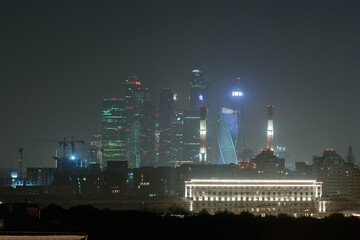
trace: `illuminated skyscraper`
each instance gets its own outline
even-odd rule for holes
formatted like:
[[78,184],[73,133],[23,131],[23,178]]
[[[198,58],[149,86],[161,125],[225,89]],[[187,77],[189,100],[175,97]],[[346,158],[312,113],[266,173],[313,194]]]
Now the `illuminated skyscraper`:
[[[184,114],[183,137],[183,162],[194,163],[199,163],[200,132],[200,110],[201,106],[206,106],[209,110],[208,101],[208,91],[207,87],[209,81],[205,77],[203,72],[199,69],[193,68],[190,73],[189,90],[189,110]],[[210,141],[209,132],[207,132],[206,146],[207,150],[207,158],[210,159],[209,152],[210,154]],[[208,117],[206,125],[209,126]]]
[[102,113],[102,138],[103,160],[105,164],[109,161],[122,161],[126,160],[126,121],[125,104],[125,100],[120,98],[106,98],[103,100]]
[[237,158],[235,147],[237,142],[238,136],[238,123],[237,114],[234,110],[226,108],[222,108],[220,112],[220,116],[218,122],[218,126],[217,130],[219,149],[220,151],[218,163],[223,164],[237,163],[238,159]]
[[155,130],[155,110],[152,106],[150,100],[150,93],[148,88],[141,89],[141,83],[138,76],[135,73],[128,76],[125,82],[127,88],[126,97],[126,113],[127,119],[126,130],[127,156],[128,166],[131,168],[137,168],[144,164],[148,165],[152,158],[154,158],[155,153],[153,153],[154,147],[149,143],[155,143],[153,138]]
[[205,77],[203,72],[199,69],[195,68],[193,68],[190,75],[189,88],[190,86],[189,95],[189,109],[191,112],[195,112],[199,115],[201,106],[208,106],[208,96],[207,89],[208,81]]
[[240,159],[243,152],[245,148],[245,138],[244,117],[244,111],[243,100],[244,94],[240,84],[240,77],[235,78],[235,86],[232,91],[233,106],[235,111],[236,111],[238,124],[238,134],[237,132],[238,139],[236,143],[235,149],[237,154],[238,159]]

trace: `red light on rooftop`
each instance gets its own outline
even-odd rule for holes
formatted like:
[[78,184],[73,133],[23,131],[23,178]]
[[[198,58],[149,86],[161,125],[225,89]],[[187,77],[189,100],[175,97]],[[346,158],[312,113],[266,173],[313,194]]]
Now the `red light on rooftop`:
[[134,109],[134,107],[132,106],[126,106],[125,109],[128,110]]
[[140,85],[141,84],[140,81],[126,81],[126,85]]

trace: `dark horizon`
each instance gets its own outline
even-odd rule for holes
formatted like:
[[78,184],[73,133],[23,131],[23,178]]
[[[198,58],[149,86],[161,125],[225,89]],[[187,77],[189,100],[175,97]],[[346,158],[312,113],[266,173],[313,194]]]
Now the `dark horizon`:
[[[41,139],[59,140],[73,136],[89,142],[92,131],[101,129],[101,104],[104,97],[125,97],[125,81],[128,74],[137,73],[141,78],[142,86],[150,88],[155,107],[159,106],[157,95],[162,87],[169,87],[177,91],[181,107],[186,108],[190,68],[195,66],[203,70],[210,83],[209,113],[213,131],[216,127],[217,115],[221,107],[231,107],[230,94],[235,77],[240,76],[244,88],[246,147],[258,152],[266,146],[266,105],[274,104],[275,145],[286,147],[291,155],[291,161],[311,161],[313,155],[320,155],[328,148],[334,149],[345,159],[351,136],[355,158],[360,156],[360,147],[358,137],[360,130],[360,114],[357,110],[360,69],[360,46],[359,17],[360,4],[356,1],[298,1],[294,2],[284,1],[178,1],[174,2],[160,1],[75,1],[2,1],[0,6],[1,51],[0,55],[2,88],[0,93],[1,117],[0,167],[18,168],[18,147],[24,147],[24,167],[55,166],[52,157],[58,144],[33,141]],[[213,162],[216,162],[217,137],[212,134]]]

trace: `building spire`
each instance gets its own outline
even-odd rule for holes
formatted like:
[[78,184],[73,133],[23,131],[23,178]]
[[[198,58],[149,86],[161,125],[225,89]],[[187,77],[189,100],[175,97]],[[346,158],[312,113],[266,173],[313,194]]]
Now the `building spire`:
[[349,145],[348,149],[347,160],[349,163],[354,163],[355,158],[353,154],[353,151],[351,141],[351,136],[350,139]]

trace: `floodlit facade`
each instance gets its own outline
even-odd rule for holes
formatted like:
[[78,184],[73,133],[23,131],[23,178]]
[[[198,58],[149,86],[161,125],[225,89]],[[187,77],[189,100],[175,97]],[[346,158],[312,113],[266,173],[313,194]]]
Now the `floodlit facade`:
[[218,141],[220,153],[218,163],[220,164],[224,164],[237,163],[237,156],[235,148],[237,143],[238,131],[238,127],[237,114],[234,110],[226,108],[222,108],[220,112],[220,116],[218,122],[218,130],[217,128],[218,136]]
[[227,210],[235,213],[239,213],[246,211],[264,216],[267,215],[276,215],[280,213],[284,213],[296,216],[312,216],[318,213],[320,208],[317,201],[322,197],[322,183],[315,180],[195,180],[185,181],[185,197],[191,201],[190,206],[190,211],[198,212],[204,209],[211,213]]

